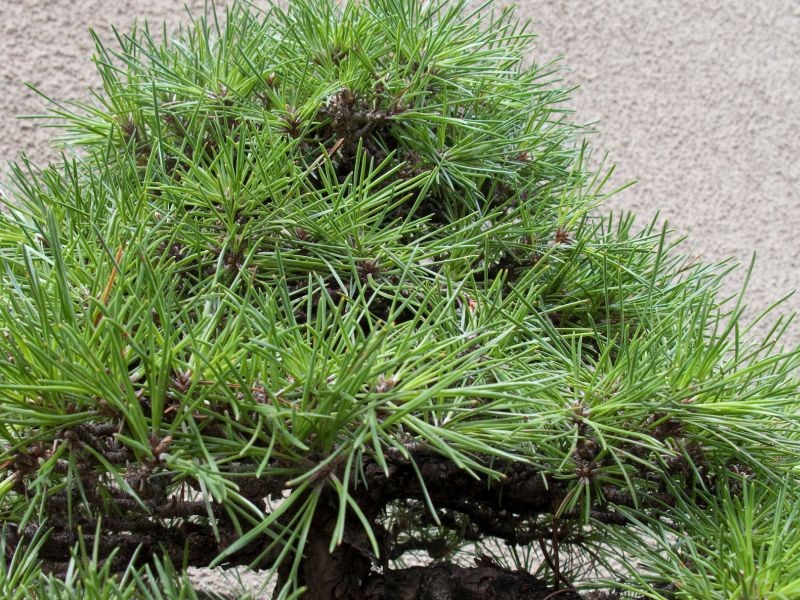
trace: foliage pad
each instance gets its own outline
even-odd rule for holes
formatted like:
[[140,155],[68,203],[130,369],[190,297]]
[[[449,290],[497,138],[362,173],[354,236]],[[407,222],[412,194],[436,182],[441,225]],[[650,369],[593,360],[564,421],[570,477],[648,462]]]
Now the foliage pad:
[[11,174],[14,201],[0,220],[0,437],[0,511],[4,521],[0,585],[6,597],[190,598],[197,595],[183,574],[187,566],[242,566],[274,570],[279,598],[404,598],[612,598],[624,593],[651,598],[796,598],[800,558],[796,533],[798,444],[796,354],[776,347],[784,320],[759,344],[739,325],[741,304],[718,297],[725,266],[704,266],[680,254],[653,225],[635,233],[631,218],[595,215],[607,176],[587,168],[581,128],[569,122],[553,65],[524,66],[532,37],[508,12],[465,13],[465,3],[376,0],[346,3],[304,0],[261,14],[243,4],[195,20],[173,42],[155,42],[147,28],[117,38],[117,51],[97,42],[96,62],[104,87],[91,104],[53,104],[66,150],[64,160],[40,170],[23,158]]

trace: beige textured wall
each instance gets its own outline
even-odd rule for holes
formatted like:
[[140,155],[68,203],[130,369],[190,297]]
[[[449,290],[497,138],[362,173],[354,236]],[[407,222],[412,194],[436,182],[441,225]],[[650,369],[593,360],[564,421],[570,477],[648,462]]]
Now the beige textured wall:
[[[658,211],[677,233],[688,235],[688,245],[710,262],[734,257],[746,266],[755,250],[757,262],[746,299],[752,314],[800,286],[800,33],[800,0],[532,0],[519,4],[539,24],[535,27],[541,34],[537,55],[563,55],[572,70],[567,80],[581,85],[573,103],[580,121],[600,121],[592,144],[617,163],[617,180],[638,180],[636,185],[608,203],[613,209],[632,209],[642,219],[651,219]],[[743,268],[728,280],[727,291],[737,293],[745,272]],[[800,344],[800,323],[791,325],[786,341]],[[783,306],[786,312],[800,309],[800,297],[793,297]]]
[[[638,183],[608,203],[610,208],[634,210],[644,223],[658,212],[678,233],[689,235],[689,247],[709,261],[733,257],[746,264],[755,250],[759,258],[747,298],[752,307],[761,307],[800,286],[800,158],[800,0],[522,0],[517,3],[520,15],[533,19],[541,38],[532,56],[541,61],[564,55],[566,82],[580,85],[573,103],[579,122],[599,121],[593,143],[597,154],[607,151],[617,166],[616,184],[636,179]],[[5,163],[22,150],[41,160],[53,155],[47,148],[48,131],[36,127],[33,121],[15,120],[15,115],[42,113],[44,102],[23,86],[28,81],[56,98],[86,98],[86,86],[94,83],[88,27],[98,28],[108,38],[110,23],[126,31],[134,18],[176,24],[185,19],[184,0],[0,0],[0,162]],[[743,275],[742,270],[727,283],[731,293],[737,290]],[[800,323],[789,330],[789,341],[800,344]],[[793,311],[800,307],[800,298],[792,298],[784,307]],[[191,7],[200,10],[204,0],[188,0]]]

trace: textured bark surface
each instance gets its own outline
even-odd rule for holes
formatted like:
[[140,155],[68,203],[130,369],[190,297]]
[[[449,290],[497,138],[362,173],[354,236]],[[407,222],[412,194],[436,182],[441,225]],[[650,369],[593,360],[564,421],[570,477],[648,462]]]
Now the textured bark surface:
[[370,578],[366,583],[362,600],[534,600],[556,598],[563,600],[570,600],[583,598],[579,594],[569,589],[556,590],[544,584],[539,580],[526,572],[505,570],[495,566],[477,566],[470,569],[451,564],[444,563],[423,567],[415,567],[389,572],[386,576]]
[[[368,484],[355,494],[359,504],[378,535],[383,560],[379,563],[371,552],[369,540],[354,515],[350,516],[342,545],[329,555],[328,549],[336,518],[335,498],[332,493],[322,498],[307,545],[301,570],[301,584],[308,586],[307,600],[528,600],[582,598],[570,589],[552,587],[527,572],[505,570],[485,558],[476,560],[475,567],[464,567],[448,562],[435,562],[429,565],[398,569],[389,569],[385,559],[398,557],[409,549],[424,550],[434,557],[438,540],[415,544],[399,544],[395,537],[381,525],[380,518],[387,506],[396,501],[422,500],[423,492],[417,476],[410,462],[398,454],[387,454],[389,477],[373,462],[367,461],[363,469]],[[455,514],[465,516],[471,525],[465,537],[477,540],[491,536],[513,543],[526,543],[552,535],[552,530],[530,528],[530,518],[551,511],[563,492],[554,482],[547,487],[537,470],[527,465],[511,464],[506,479],[495,485],[473,478],[446,459],[431,453],[419,452],[413,457],[425,481],[426,489],[444,524]]]
[[[385,456],[388,474],[372,459],[366,456],[360,470],[363,478],[352,485],[351,494],[376,536],[379,547],[378,558],[358,517],[348,510],[342,543],[331,553],[329,549],[339,513],[338,496],[331,488],[323,487],[299,566],[299,584],[307,587],[307,600],[375,600],[379,598],[409,600],[578,598],[569,581],[559,570],[559,545],[581,543],[578,515],[564,514],[556,521],[551,518],[567,492],[558,481],[546,481],[535,467],[520,463],[492,464],[506,476],[499,479],[476,478],[443,457],[422,448],[410,448],[411,460],[397,451],[388,451]],[[83,484],[94,514],[103,514],[99,552],[101,559],[115,551],[113,569],[123,569],[136,555],[139,565],[157,551],[166,551],[175,562],[184,561],[191,567],[204,567],[239,537],[221,505],[210,503],[220,535],[216,540],[211,524],[204,519],[209,507],[202,501],[181,499],[167,493],[156,463],[133,484],[147,503],[146,510],[123,491],[89,479]],[[440,530],[457,532],[461,544],[493,538],[511,545],[538,544],[548,565],[548,583],[523,571],[509,571],[480,555],[471,568],[449,563],[451,550],[444,538],[409,538],[409,534],[435,522]],[[93,544],[97,521],[77,513],[68,519],[67,506],[81,501],[75,496],[70,503],[61,491],[49,498],[47,506],[53,531],[40,552],[47,571],[64,575],[79,526],[87,544]],[[277,556],[274,552],[261,557],[265,539],[259,539],[229,557],[224,568],[250,565],[261,555],[260,568],[269,568]],[[240,479],[239,491],[255,503],[286,488],[283,480]],[[391,569],[389,564],[411,550],[424,552],[435,561],[427,566]],[[387,514],[397,505],[410,510],[410,521],[387,528]],[[594,518],[620,525],[626,524],[619,514],[596,506]],[[107,431],[93,431],[92,442],[112,456],[117,448],[107,448],[103,440]],[[622,491],[608,488],[605,494],[620,504],[628,503]],[[287,580],[292,558],[285,559],[278,575],[279,584]],[[32,523],[16,539],[31,537],[36,528]],[[436,511],[435,517],[426,506],[425,491]],[[343,477],[339,464],[327,476]],[[290,522],[293,516],[290,511],[281,519]],[[424,491],[419,476],[426,482]]]

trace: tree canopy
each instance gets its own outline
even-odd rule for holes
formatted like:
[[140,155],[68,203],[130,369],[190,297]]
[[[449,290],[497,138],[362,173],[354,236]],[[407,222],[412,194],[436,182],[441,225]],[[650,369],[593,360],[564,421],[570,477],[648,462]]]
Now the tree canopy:
[[680,251],[660,224],[634,225],[633,216],[599,214],[611,169],[590,167],[586,133],[567,109],[557,64],[528,63],[533,34],[507,10],[467,11],[465,2],[300,0],[262,12],[242,2],[196,17],[172,39],[142,27],[108,45],[97,39],[95,60],[103,86],[88,103],[52,101],[64,158],[43,168],[23,157],[11,170],[9,202],[0,218],[0,512],[3,521],[0,590],[5,598],[197,598],[185,572],[190,565],[271,569],[278,598],[616,598],[800,598],[800,538],[798,532],[798,352],[781,348],[782,317],[762,341],[742,319],[742,297],[723,298],[719,287],[731,265],[705,265]]

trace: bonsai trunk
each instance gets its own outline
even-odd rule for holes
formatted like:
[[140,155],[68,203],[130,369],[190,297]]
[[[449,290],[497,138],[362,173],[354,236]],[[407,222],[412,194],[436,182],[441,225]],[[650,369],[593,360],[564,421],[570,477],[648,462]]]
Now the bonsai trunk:
[[[308,589],[303,599],[312,600],[542,600],[549,598],[564,600],[582,597],[564,584],[554,588],[525,571],[510,571],[483,557],[476,559],[474,566],[462,566],[449,562],[435,561],[428,565],[396,569],[389,568],[389,560],[403,554],[410,544],[399,542],[381,523],[387,506],[393,502],[417,502],[424,496],[410,461],[396,455],[387,457],[390,470],[389,478],[374,463],[368,462],[363,467],[368,482],[355,494],[358,504],[371,524],[380,546],[381,557],[375,557],[361,523],[354,514],[348,513],[342,543],[331,553],[328,548],[336,524],[338,496],[328,490],[323,491],[309,533],[299,571],[298,583]],[[429,453],[415,454],[415,460],[425,479],[428,492],[444,523],[448,524],[448,516],[457,513],[466,515],[472,525],[466,539],[474,540],[494,536],[512,543],[523,543],[538,536],[548,535],[545,530],[533,531],[522,523],[533,514],[540,514],[550,509],[559,487],[545,488],[534,472],[511,472],[503,485],[487,485],[487,481],[477,481],[445,459]],[[435,556],[434,543],[413,546]],[[278,590],[288,579],[288,566],[279,573]]]

